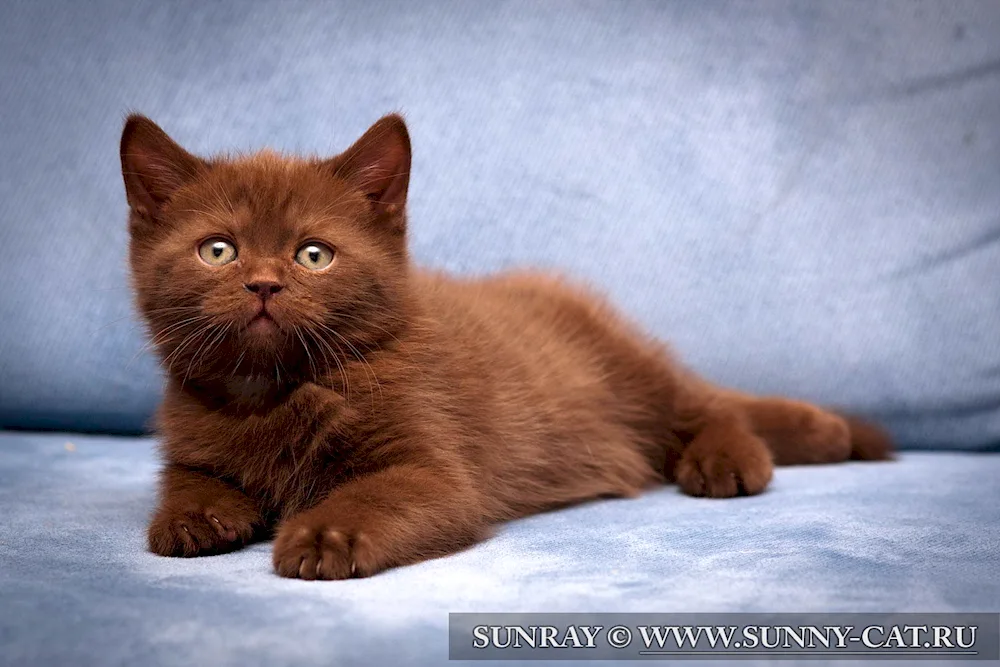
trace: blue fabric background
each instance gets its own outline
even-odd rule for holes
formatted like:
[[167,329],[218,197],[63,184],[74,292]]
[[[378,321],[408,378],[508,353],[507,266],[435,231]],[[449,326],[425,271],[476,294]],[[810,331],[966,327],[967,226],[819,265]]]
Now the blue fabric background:
[[0,272],[0,427],[141,430],[157,400],[160,380],[131,313],[125,262],[125,206],[117,159],[117,140],[126,110],[142,110],[195,152],[271,147],[317,153],[337,153],[386,111],[401,110],[409,120],[415,152],[411,192],[412,245],[418,260],[465,273],[528,264],[556,267],[597,285],[644,325],[672,342],[687,363],[716,380],[756,391],[785,393],[853,408],[884,421],[907,447],[997,448],[1000,428],[1000,3],[979,1],[697,2],[462,2],[87,1],[0,3]]
[[[192,0],[4,0],[0,13],[0,428],[141,431],[159,396],[159,378],[131,309],[125,262],[125,204],[116,152],[126,110],[146,112],[193,151],[261,148],[331,154],[341,150],[383,113],[400,109],[409,120],[415,151],[410,203],[413,252],[424,263],[470,274],[530,263],[561,269],[596,285],[711,379],[755,391],[785,393],[853,408],[887,424],[906,448],[1000,451],[1000,2],[989,0],[446,1]],[[151,439],[0,432],[0,663],[43,665],[430,665],[445,662],[447,612],[466,611],[942,611],[1000,611],[1000,454],[906,451],[897,463],[779,468],[769,493],[727,502],[689,498],[668,487],[632,500],[593,503],[504,525],[496,538],[460,554],[366,579],[322,584],[279,579],[270,571],[270,544],[203,560],[160,559],[144,551],[144,528],[154,502],[157,463]]]

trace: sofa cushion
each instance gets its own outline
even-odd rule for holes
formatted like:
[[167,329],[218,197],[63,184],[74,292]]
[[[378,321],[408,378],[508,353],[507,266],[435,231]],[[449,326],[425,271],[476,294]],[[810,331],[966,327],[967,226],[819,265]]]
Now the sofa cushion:
[[132,314],[125,265],[125,204],[116,150],[123,114],[130,108],[149,114],[191,150],[206,152],[264,146],[318,153],[336,153],[387,110],[402,110],[409,119],[415,149],[411,209],[413,255],[421,262],[467,273],[526,264],[554,267],[593,283],[710,378],[746,389],[840,404],[883,420],[908,448],[995,449],[1000,441],[1000,96],[1000,4],[898,1],[859,4],[846,12],[836,3],[498,3],[487,7],[460,2],[274,3],[254,1],[135,3],[96,0],[85,3],[0,3],[0,77],[4,81],[0,173],[0,265],[5,285],[0,306],[0,426],[130,431],[143,428],[159,396],[159,379]]

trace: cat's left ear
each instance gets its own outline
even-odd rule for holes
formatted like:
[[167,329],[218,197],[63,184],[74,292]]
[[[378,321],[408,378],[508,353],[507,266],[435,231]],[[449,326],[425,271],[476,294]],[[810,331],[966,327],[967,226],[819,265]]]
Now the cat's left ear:
[[395,232],[402,233],[405,229],[405,210],[411,161],[411,147],[408,131],[401,116],[393,114],[384,117],[378,121],[348,149],[336,157],[322,163],[323,168],[335,177],[346,181],[359,190],[367,197],[377,218]]
[[123,130],[120,146],[120,155],[127,198],[130,208],[142,218],[148,220],[156,220],[162,207],[178,189],[208,168],[208,163],[189,153],[168,136],[159,126],[144,116],[134,114],[129,116]]

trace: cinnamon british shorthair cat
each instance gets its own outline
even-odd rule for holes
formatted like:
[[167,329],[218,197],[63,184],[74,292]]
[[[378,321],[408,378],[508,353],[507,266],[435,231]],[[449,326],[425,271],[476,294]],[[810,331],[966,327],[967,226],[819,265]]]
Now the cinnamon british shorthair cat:
[[524,272],[479,279],[453,277],[416,268],[408,258],[406,203],[411,156],[408,132],[400,116],[384,116],[344,153],[322,161],[263,152],[243,157],[203,159],[186,151],[146,117],[132,115],[124,127],[120,152],[130,215],[130,261],[137,302],[168,379],[157,423],[164,461],[157,508],[148,529],[148,548],[163,556],[198,556],[225,552],[274,535],[273,564],[278,575],[306,579],[343,579],[450,554],[483,540],[499,522],[592,499],[633,496],[652,486],[674,482],[688,495],[723,498],[765,491],[775,465],[890,458],[890,442],[880,430],[804,402],[756,397],[713,386],[678,365],[664,348],[594,295],[556,277]]

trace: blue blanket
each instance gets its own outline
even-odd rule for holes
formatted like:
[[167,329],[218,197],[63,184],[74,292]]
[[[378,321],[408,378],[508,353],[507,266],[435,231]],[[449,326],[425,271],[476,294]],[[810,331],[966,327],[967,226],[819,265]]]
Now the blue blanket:
[[772,488],[761,496],[724,501],[688,498],[669,486],[636,499],[597,502],[508,524],[491,540],[460,554],[359,580],[310,582],[278,578],[271,570],[268,542],[232,554],[198,559],[166,559],[145,552],[145,523],[153,507],[156,460],[150,439],[7,433],[0,435],[0,592],[0,664],[31,665],[433,665],[447,661],[447,613],[465,611],[707,612],[724,611],[805,612],[1000,611],[1000,456],[991,453],[907,453],[898,462],[779,468]]

